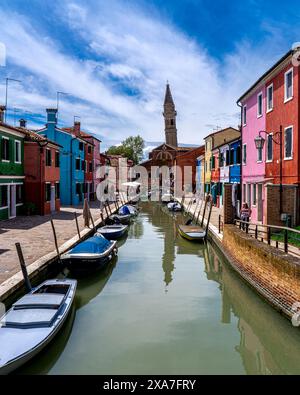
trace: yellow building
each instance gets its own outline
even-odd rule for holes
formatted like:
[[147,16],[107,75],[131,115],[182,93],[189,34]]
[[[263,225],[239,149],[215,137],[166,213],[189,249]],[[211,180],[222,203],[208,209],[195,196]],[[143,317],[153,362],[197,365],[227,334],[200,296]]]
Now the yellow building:
[[240,132],[234,128],[230,127],[212,133],[204,138],[205,144],[204,172],[205,193],[209,193],[211,188],[211,164],[212,152],[214,148],[219,146],[222,144],[232,140],[236,138],[236,139],[240,137]]

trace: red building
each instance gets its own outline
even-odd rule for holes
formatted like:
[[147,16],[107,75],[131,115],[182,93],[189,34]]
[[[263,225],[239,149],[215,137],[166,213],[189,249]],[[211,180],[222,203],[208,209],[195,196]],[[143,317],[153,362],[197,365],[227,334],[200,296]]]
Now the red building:
[[[179,154],[175,159],[175,166],[181,169],[181,180],[178,176],[178,174],[175,174],[175,181],[183,186],[188,183],[188,180],[185,180],[185,176],[188,168],[192,169],[191,170],[191,175],[189,173],[189,177],[191,176],[192,187],[191,187],[194,192],[196,189],[196,182],[197,160],[198,157],[204,154],[205,150],[205,145],[196,148],[190,149],[186,152]],[[186,172],[185,170],[186,167]]]
[[41,215],[49,214],[60,210],[60,146],[46,138],[26,129],[24,121],[20,124],[23,125],[22,130],[26,135],[24,143],[24,162],[25,184],[25,202],[34,213]]
[[[269,86],[273,91],[273,99],[272,110],[266,112],[266,129],[267,133],[272,134],[275,142],[271,141],[271,137],[266,139],[266,179],[270,182],[276,184],[280,184],[280,162],[282,158],[282,184],[290,184],[299,185],[300,178],[299,149],[299,68],[292,65],[292,56],[288,56],[282,63],[278,71],[272,78],[267,80],[266,85],[267,92]],[[280,142],[280,138],[279,134],[275,135],[276,132],[280,132],[280,128],[282,128],[282,145],[283,157],[280,159],[280,145],[275,143]],[[287,87],[287,75],[291,84],[290,88]]]

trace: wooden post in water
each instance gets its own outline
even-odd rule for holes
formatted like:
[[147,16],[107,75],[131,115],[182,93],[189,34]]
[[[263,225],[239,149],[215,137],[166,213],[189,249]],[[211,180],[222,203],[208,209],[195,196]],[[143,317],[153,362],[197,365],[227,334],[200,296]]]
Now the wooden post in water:
[[104,225],[105,224],[104,219],[103,213],[102,212],[100,213],[102,224]]
[[76,224],[77,231],[79,239],[81,238],[80,235],[80,231],[78,221],[77,214],[75,211],[74,213]]
[[96,232],[95,224],[91,213],[90,207],[88,207],[89,211],[89,215],[91,219],[92,225],[95,232]]
[[206,198],[205,199],[205,201],[204,210],[201,222],[201,227],[203,227],[205,216],[207,204],[210,198],[209,199],[209,195],[208,194]]
[[59,250],[58,245],[56,233],[53,219],[51,219],[51,224],[53,232],[54,240],[56,249],[59,262],[61,262]]
[[21,247],[20,243],[15,243],[15,244],[17,251],[21,268],[23,275],[25,283],[26,288],[29,293],[32,289],[28,274],[24,258]]
[[112,215],[111,206],[110,208],[110,203],[108,201],[108,207],[110,214],[111,215]]
[[105,202],[104,206],[106,214],[106,218],[110,217],[109,216],[107,208],[107,202]]
[[201,203],[198,213],[196,221],[196,225],[198,222],[200,217],[201,211],[203,204],[203,200],[202,198]]

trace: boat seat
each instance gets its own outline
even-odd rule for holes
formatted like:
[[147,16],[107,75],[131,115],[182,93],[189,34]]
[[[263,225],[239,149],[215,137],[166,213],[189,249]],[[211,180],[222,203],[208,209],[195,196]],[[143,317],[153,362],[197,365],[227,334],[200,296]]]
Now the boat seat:
[[18,310],[13,309],[9,311],[5,318],[4,322],[1,322],[2,325],[6,327],[21,328],[44,327],[48,327],[51,326],[56,317],[58,310],[46,308],[44,309],[32,308],[34,309],[16,309]]
[[16,302],[13,306],[15,310],[24,309],[36,309],[40,308],[45,309],[58,309],[62,303],[66,295],[61,294],[41,293],[42,294],[36,293],[38,294],[32,294],[26,295]]

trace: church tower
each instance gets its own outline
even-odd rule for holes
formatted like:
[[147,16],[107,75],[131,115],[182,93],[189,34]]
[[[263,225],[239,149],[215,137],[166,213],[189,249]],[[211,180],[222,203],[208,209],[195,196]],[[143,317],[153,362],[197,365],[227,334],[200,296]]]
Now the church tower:
[[165,136],[166,144],[176,147],[178,146],[177,140],[176,117],[177,114],[173,100],[170,88],[169,83],[167,83],[164,104],[164,110],[163,114],[165,122]]

